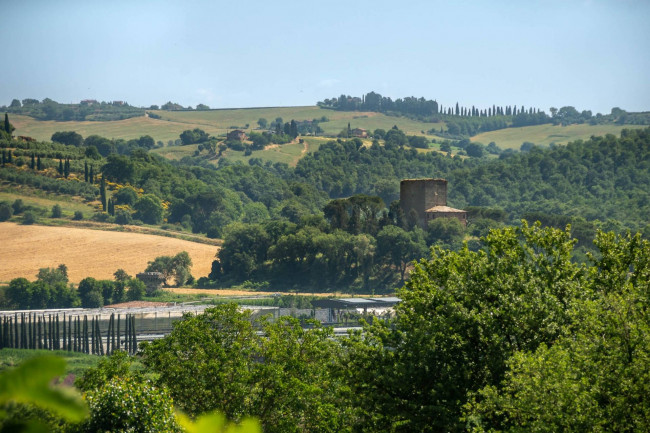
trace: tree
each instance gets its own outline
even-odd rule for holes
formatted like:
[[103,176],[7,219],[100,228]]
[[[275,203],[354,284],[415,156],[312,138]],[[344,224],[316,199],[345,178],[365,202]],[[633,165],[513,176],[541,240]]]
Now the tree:
[[84,143],[83,138],[81,135],[74,131],[65,131],[61,132],[55,132],[51,137],[52,142],[56,142],[77,147],[81,147]]
[[144,282],[136,278],[130,278],[127,283],[128,290],[127,293],[127,300],[132,301],[141,300],[144,296],[146,292],[146,286]]
[[570,329],[577,319],[573,305],[589,295],[583,290],[585,274],[582,268],[570,261],[573,244],[568,231],[524,225],[520,227],[492,231],[483,241],[482,250],[473,253],[466,248],[456,252],[434,248],[430,259],[421,261],[415,266],[405,287],[397,292],[402,302],[395,307],[396,319],[389,324],[377,322],[365,327],[363,332],[345,343],[350,349],[345,365],[361,425],[370,425],[373,431],[462,431],[466,425],[461,419],[462,406],[468,401],[468,395],[488,385],[498,385],[505,377],[509,358],[515,351],[532,352],[543,343],[550,344]]
[[54,218],[61,218],[62,214],[62,210],[60,205],[56,204],[52,207],[51,214],[53,219]]
[[267,119],[263,118],[259,118],[257,122],[258,125],[260,129],[266,129],[268,125],[268,123]]
[[496,431],[642,431],[647,429],[649,410],[644,401],[650,390],[647,367],[650,356],[650,316],[641,299],[647,299],[648,278],[650,267],[650,243],[637,235],[617,236],[612,233],[598,232],[595,242],[601,258],[595,259],[587,274],[588,279],[581,289],[589,294],[586,300],[566,306],[576,310],[578,318],[572,332],[559,338],[552,344],[542,344],[534,351],[517,351],[509,361],[510,367],[502,383],[489,385],[479,391],[467,406],[464,416],[469,430],[475,432]]
[[0,222],[6,221],[10,219],[11,218],[13,214],[13,210],[11,206],[6,202],[0,202]]
[[101,286],[98,281],[91,277],[87,277],[80,282],[77,289],[81,302],[82,308],[95,308],[102,307],[104,303],[103,300],[103,295],[101,291]]
[[171,333],[164,338],[141,346],[143,363],[158,374],[158,383],[168,388],[177,406],[189,415],[195,415],[219,408],[230,418],[237,419],[248,413],[247,402],[250,396],[249,385],[252,373],[253,353],[256,335],[249,318],[250,314],[244,311],[240,312],[235,304],[225,304],[206,310],[203,314],[191,317],[187,316],[175,325]]
[[13,128],[9,121],[8,114],[9,113],[5,113],[4,124],[4,131],[9,135],[11,135]]
[[401,228],[391,225],[383,228],[377,235],[377,255],[378,259],[382,259],[393,265],[399,271],[402,281],[404,280],[406,269],[409,263],[426,255],[426,247],[421,230],[417,229],[411,232],[407,232]]
[[92,432],[101,431],[124,432],[136,431],[149,432],[177,432],[181,431],[175,420],[173,402],[166,390],[154,387],[151,383],[130,377],[122,378],[116,377],[97,390],[90,391],[86,397],[90,411],[90,417],[81,427],[81,431]]
[[134,207],[136,211],[135,217],[148,224],[159,224],[162,222],[163,212],[162,202],[158,197],[152,194],[145,194],[135,202]]
[[158,272],[162,274],[166,284],[170,278],[174,277],[177,286],[185,284],[191,276],[190,274],[190,270],[192,263],[190,256],[185,250],[173,256],[160,256],[155,258],[154,261],[149,262],[145,272]]
[[138,198],[138,194],[134,188],[130,186],[126,186],[121,188],[112,195],[118,205],[127,205],[131,206],[136,202]]
[[114,144],[108,139],[104,137],[97,135],[91,135],[84,140],[84,146],[88,147],[93,146],[95,147],[101,156],[106,157],[110,154],[114,152]]

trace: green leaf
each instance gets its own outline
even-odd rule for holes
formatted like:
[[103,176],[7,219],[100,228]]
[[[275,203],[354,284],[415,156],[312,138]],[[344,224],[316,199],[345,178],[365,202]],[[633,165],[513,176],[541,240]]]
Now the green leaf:
[[87,414],[87,409],[80,396],[71,389],[57,388],[51,385],[55,378],[65,373],[65,359],[49,355],[30,359],[18,367],[4,371],[0,375],[0,405],[12,401],[37,405],[44,409],[52,411],[69,421],[74,422],[81,421]]

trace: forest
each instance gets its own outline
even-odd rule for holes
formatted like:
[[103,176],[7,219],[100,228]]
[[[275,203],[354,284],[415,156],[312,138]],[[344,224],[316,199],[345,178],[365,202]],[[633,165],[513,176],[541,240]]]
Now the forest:
[[[332,338],[332,330],[315,323],[304,328],[296,319],[256,320],[233,304],[222,305],[197,316],[185,316],[167,337],[141,345],[134,358],[118,352],[76,378],[75,386],[84,396],[57,407],[51,394],[33,392],[5,408],[4,427],[39,422],[43,431],[131,431],[134,427],[146,431],[175,432],[190,419],[218,411],[243,428],[261,428],[265,432],[392,432],[645,431],[650,423],[648,363],[650,359],[650,318],[647,307],[650,284],[650,244],[640,236],[597,232],[595,243],[598,253],[590,256],[587,263],[579,264],[570,259],[576,242],[568,231],[526,224],[494,230],[481,239],[478,251],[434,248],[429,258],[420,260],[397,295],[402,299],[391,318],[362,320],[363,329],[341,338]],[[0,383],[22,383],[23,370],[0,373]],[[16,388],[1,388],[0,397],[9,399]],[[44,366],[40,378],[51,369]]]

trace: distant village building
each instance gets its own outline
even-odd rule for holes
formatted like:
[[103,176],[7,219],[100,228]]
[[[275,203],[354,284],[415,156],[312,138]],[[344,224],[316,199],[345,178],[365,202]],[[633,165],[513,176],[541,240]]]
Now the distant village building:
[[247,139],[247,136],[245,132],[241,130],[237,129],[227,133],[227,140],[234,141],[243,141]]
[[166,280],[161,272],[143,272],[136,274],[136,278],[144,283],[146,287],[146,292],[149,294],[154,293],[162,289],[162,287]]
[[418,225],[424,229],[426,229],[428,222],[437,218],[457,218],[463,225],[467,226],[467,211],[456,209],[447,206],[447,181],[444,179],[407,179],[400,182],[400,206],[406,217],[412,212],[415,212],[418,220]]
[[90,106],[96,104],[98,104],[98,101],[94,99],[87,99],[80,101],[80,105]]
[[129,105],[124,101],[114,101],[113,100],[112,105],[117,106],[122,106]]
[[366,129],[359,128],[355,128],[350,131],[350,135],[353,137],[363,138],[367,138],[368,137],[368,133]]

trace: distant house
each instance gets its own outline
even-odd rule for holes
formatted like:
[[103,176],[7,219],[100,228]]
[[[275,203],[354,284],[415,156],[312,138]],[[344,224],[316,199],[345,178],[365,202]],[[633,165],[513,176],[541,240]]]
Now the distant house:
[[350,135],[353,137],[363,138],[367,138],[368,137],[368,133],[366,129],[359,128],[355,128],[350,131]]
[[161,290],[163,285],[167,281],[161,272],[143,272],[136,274],[136,278],[144,282],[146,288],[147,294],[151,294]]
[[89,106],[96,104],[98,104],[98,101],[93,99],[87,99],[80,101],[80,105]]
[[124,101],[114,101],[113,100],[112,105],[117,106],[123,106],[128,104]]
[[227,140],[232,141],[243,141],[247,139],[247,136],[245,132],[241,130],[237,129],[227,133]]

